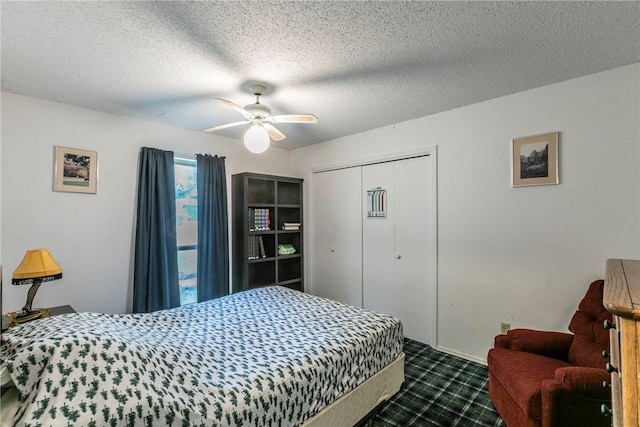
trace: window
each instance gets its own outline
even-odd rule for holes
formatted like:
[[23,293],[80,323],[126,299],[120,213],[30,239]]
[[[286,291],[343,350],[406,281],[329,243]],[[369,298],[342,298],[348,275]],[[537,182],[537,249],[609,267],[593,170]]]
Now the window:
[[197,217],[197,200],[196,159],[174,157],[176,212],[176,221],[178,264],[180,295],[180,304],[183,305],[197,302],[197,230],[198,226]]

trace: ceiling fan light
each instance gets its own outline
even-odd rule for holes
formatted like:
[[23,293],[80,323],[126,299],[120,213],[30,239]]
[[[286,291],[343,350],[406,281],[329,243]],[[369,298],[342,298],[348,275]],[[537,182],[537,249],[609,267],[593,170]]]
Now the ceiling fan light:
[[249,130],[245,133],[244,138],[244,144],[248,150],[254,153],[261,153],[267,150],[270,143],[270,139],[268,134],[266,130],[262,126],[258,125],[252,125]]

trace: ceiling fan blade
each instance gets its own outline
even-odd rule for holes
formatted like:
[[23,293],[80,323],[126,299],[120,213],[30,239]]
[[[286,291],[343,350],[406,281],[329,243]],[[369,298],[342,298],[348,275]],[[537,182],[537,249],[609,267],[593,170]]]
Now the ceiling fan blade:
[[244,124],[250,123],[250,121],[248,120],[243,120],[245,121],[240,121],[226,124],[213,127],[203,130],[203,132],[213,132],[227,128]]
[[267,131],[270,137],[275,141],[279,141],[285,139],[286,137],[285,135],[273,126],[267,123],[263,123],[263,126]]
[[272,116],[274,122],[279,123],[308,123],[313,124],[318,122],[317,117],[311,114],[306,114],[302,115],[276,115]]
[[241,113],[245,117],[248,119],[251,117],[250,113],[248,112],[242,107],[230,101],[220,98],[213,98],[216,100],[221,102],[227,106]]

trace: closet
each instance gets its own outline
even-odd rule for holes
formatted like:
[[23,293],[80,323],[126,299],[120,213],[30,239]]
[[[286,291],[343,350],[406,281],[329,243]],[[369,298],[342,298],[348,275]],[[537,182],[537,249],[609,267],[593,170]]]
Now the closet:
[[361,171],[359,167],[349,168],[313,174],[313,247],[312,251],[313,289],[314,294],[356,306],[362,307],[362,252],[361,201],[360,197],[361,183]]
[[312,243],[311,248],[312,266],[311,293],[368,309],[393,315],[402,321],[405,336],[435,346],[436,322],[436,206],[435,161],[434,152],[412,157],[315,172],[312,177],[311,200]]

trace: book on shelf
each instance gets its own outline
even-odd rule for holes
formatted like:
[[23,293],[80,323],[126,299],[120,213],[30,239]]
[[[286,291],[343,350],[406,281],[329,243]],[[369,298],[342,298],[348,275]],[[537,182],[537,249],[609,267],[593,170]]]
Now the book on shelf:
[[266,258],[266,254],[264,244],[263,238],[262,236],[258,236],[259,244],[260,254],[262,258]]
[[251,235],[248,239],[248,243],[247,247],[248,251],[248,259],[253,260],[261,258],[266,258],[266,253],[263,238],[262,236]]
[[249,208],[247,217],[248,219],[248,225],[249,231],[255,231],[255,209],[251,208]]
[[249,260],[252,260],[260,258],[260,242],[261,236],[253,236],[253,235],[248,238],[247,252],[248,250],[247,256]]
[[266,231],[270,230],[270,212],[268,208],[248,208],[248,223],[249,231]]
[[291,223],[285,222],[283,225],[283,230],[299,230],[301,224],[299,223]]

